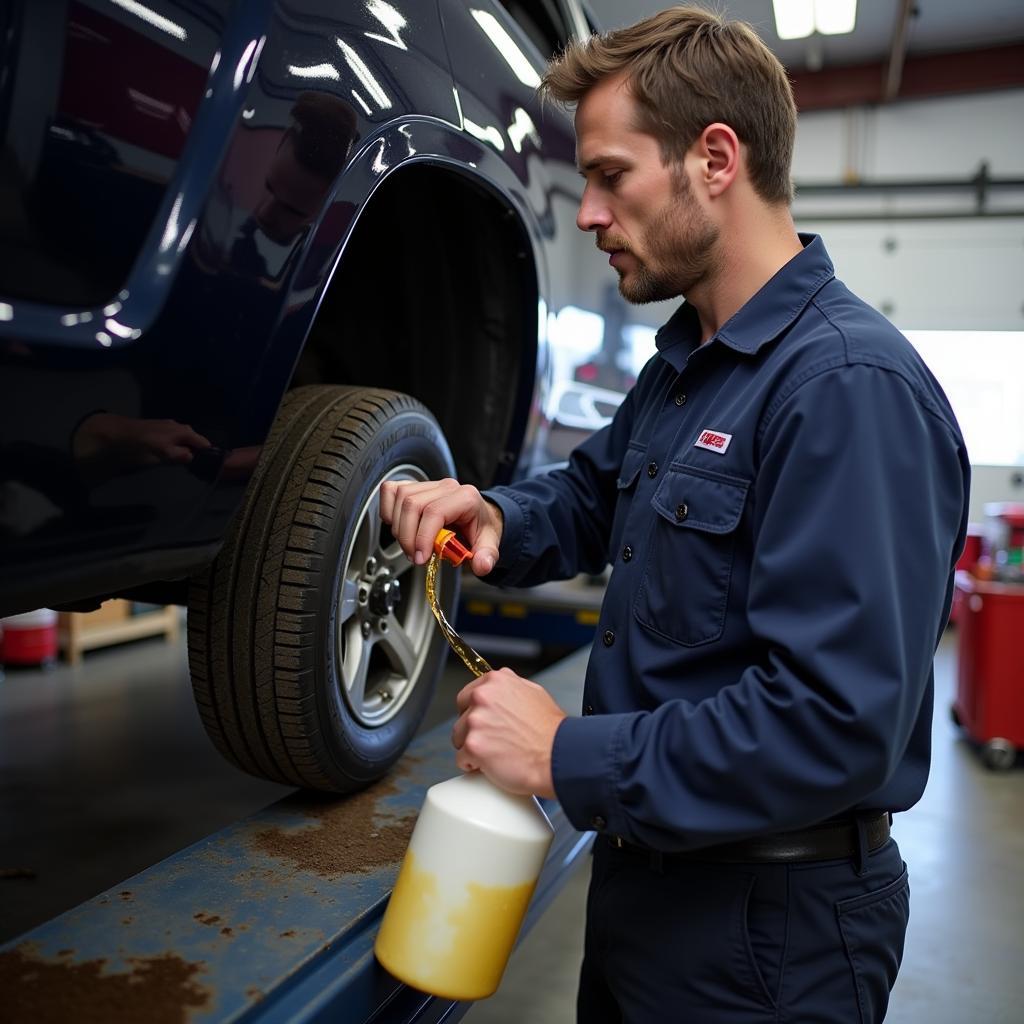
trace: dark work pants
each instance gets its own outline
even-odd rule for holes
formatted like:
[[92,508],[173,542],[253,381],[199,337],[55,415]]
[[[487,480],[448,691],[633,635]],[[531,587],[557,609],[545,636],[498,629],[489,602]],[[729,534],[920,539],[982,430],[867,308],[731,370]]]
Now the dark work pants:
[[660,870],[644,856],[618,849],[598,838],[588,896],[585,948],[578,999],[578,1024],[796,1024],[876,1024],[883,1019],[902,956],[909,913],[909,884],[905,865],[894,840],[866,857],[860,874],[856,859],[784,864],[723,864],[665,859]]

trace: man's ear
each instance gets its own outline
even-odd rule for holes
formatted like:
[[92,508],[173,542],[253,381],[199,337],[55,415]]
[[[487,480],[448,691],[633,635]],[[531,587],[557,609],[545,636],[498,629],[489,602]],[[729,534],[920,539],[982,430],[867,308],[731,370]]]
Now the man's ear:
[[738,174],[741,156],[741,145],[734,130],[724,123],[716,122],[705,127],[697,141],[698,152],[700,157],[703,180],[709,196],[713,198],[724,194]]

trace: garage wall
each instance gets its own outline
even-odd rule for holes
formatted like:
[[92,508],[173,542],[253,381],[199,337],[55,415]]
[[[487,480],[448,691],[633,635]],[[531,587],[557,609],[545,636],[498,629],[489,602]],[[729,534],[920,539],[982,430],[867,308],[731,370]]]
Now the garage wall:
[[973,216],[979,204],[976,189],[872,192],[823,195],[799,191],[799,185],[950,180],[968,182],[985,162],[990,178],[1024,180],[1024,89],[1003,92],[801,115],[793,166],[799,192],[793,210],[800,229],[822,232],[841,278],[855,291],[886,314],[901,329],[1024,330],[1024,186],[986,189],[983,216]]
[[[800,229],[818,232],[825,238],[841,279],[904,330],[959,330],[1024,331],[1024,216],[1004,216],[1013,211],[1024,214],[1024,187],[989,189],[985,202],[986,216],[973,216],[978,198],[973,190],[798,196],[793,209]],[[970,179],[985,162],[990,178],[1024,180],[1024,89],[1004,92],[899,103],[882,107],[808,113],[799,119],[793,175],[798,183]],[[970,518],[980,520],[988,501],[1024,501],[1024,477],[1019,468],[975,464]],[[1024,413],[1024,380],[1011,380],[1001,399]],[[945,380],[949,392],[966,381]]]
[[836,266],[837,274],[854,292],[880,310],[902,330],[1024,330],[1024,217],[1011,219],[837,222],[797,219],[800,230],[821,233]]
[[859,178],[912,178],[970,176],[982,160],[989,161],[993,175],[1020,176],[1024,170],[1024,90],[1015,89],[998,92],[900,102],[872,108],[860,107],[842,111],[810,112],[799,116],[793,171],[798,181],[842,181],[853,175]]

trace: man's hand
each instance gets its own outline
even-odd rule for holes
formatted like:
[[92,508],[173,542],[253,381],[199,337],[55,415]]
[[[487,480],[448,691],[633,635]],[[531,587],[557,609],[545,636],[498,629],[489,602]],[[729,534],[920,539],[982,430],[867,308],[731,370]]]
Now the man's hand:
[[429,559],[437,533],[443,528],[450,527],[474,550],[472,569],[477,576],[487,575],[493,568],[497,560],[503,525],[502,515],[497,506],[485,500],[476,488],[449,478],[438,481],[414,482],[386,482],[381,485],[380,502],[381,516],[408,557],[417,565],[422,565]]
[[453,726],[452,741],[457,751],[457,763],[462,771],[479,770],[495,784],[511,793],[555,798],[551,768],[551,755],[556,730],[566,715],[543,688],[506,668],[485,674],[464,687],[456,697],[460,715]]

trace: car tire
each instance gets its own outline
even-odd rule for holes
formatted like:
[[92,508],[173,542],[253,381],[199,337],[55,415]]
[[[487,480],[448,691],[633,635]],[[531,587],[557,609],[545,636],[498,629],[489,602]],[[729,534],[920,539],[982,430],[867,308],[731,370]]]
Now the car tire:
[[[399,759],[425,714],[447,652],[446,640],[435,624],[425,596],[425,567],[412,566],[379,518],[379,491],[384,480],[425,480],[454,476],[454,464],[442,431],[433,416],[416,400],[394,391],[314,385],[295,389],[286,396],[251,482],[244,507],[235,518],[223,548],[209,570],[190,584],[188,627],[189,663],[196,703],[206,730],[223,756],[245,771],[271,780],[324,791],[348,792],[380,778]],[[451,614],[457,598],[458,575],[446,566],[440,587],[445,614]]]

